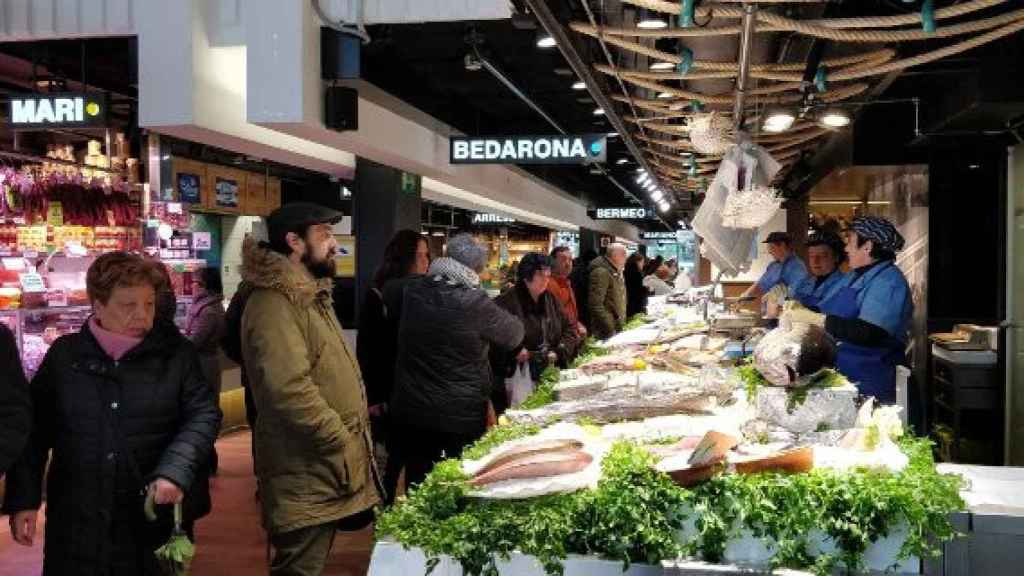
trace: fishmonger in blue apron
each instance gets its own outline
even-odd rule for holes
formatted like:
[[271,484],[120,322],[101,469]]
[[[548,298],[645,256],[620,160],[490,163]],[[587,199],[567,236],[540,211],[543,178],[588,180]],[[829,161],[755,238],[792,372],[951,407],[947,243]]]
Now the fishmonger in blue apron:
[[820,312],[803,309],[788,310],[784,315],[789,321],[813,323],[824,327],[839,343],[837,369],[857,386],[862,395],[873,396],[881,403],[894,403],[896,399],[895,384],[896,366],[904,361],[904,354],[913,307],[909,286],[903,274],[895,264],[895,255],[904,247],[904,239],[888,220],[872,216],[855,218],[847,232],[846,251],[852,269],[834,294],[820,303]]
[[789,298],[797,301],[807,308],[816,311],[820,311],[821,304],[835,295],[844,284],[845,274],[838,268],[846,258],[844,242],[836,233],[822,232],[811,236],[807,242],[807,268],[810,275],[789,290]]

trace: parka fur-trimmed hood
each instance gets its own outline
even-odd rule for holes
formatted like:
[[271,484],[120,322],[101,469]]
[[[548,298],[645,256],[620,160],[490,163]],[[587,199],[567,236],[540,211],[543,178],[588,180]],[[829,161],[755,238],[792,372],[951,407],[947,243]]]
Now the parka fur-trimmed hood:
[[255,288],[271,289],[283,293],[295,306],[308,307],[318,298],[330,299],[333,286],[331,279],[315,279],[303,268],[292,263],[288,258],[251,238],[247,238],[243,244],[242,253],[243,259],[241,277]]

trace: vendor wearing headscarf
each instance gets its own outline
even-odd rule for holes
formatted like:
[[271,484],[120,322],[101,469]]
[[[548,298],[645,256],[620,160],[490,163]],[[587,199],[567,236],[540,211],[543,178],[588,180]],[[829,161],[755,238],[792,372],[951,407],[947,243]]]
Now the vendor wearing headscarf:
[[771,232],[763,244],[768,244],[768,250],[774,261],[769,265],[759,281],[745,291],[741,298],[755,298],[771,294],[778,300],[785,296],[786,292],[796,287],[807,277],[808,273],[804,264],[792,250],[792,240],[788,232]]
[[807,243],[807,262],[810,275],[789,291],[789,297],[796,300],[811,310],[820,310],[822,303],[837,294],[846,275],[838,268],[846,258],[844,241],[833,232],[821,232],[812,236]]
[[848,230],[845,249],[850,261],[851,272],[844,278],[835,294],[821,303],[820,312],[799,308],[788,309],[783,316],[783,320],[816,324],[825,328],[839,343],[837,367],[842,374],[857,385],[862,394],[873,396],[881,403],[894,403],[896,398],[895,386],[896,366],[903,362],[909,324],[913,311],[911,293],[906,279],[895,263],[895,254],[904,247],[904,239],[890,222],[882,218],[868,216],[855,218]]

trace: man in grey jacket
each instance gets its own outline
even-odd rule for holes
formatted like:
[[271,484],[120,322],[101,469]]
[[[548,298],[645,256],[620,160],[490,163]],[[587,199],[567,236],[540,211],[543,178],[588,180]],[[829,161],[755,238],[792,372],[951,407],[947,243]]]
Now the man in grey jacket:
[[395,385],[391,406],[394,421],[402,424],[395,432],[406,466],[406,486],[419,483],[442,458],[458,457],[464,447],[482,436],[493,417],[493,408],[490,404],[492,377],[488,356],[490,345],[509,351],[522,342],[524,331],[521,321],[495,304],[479,286],[479,275],[486,263],[486,251],[467,233],[449,239],[446,257],[434,261],[426,276],[410,282],[405,289],[399,330]]

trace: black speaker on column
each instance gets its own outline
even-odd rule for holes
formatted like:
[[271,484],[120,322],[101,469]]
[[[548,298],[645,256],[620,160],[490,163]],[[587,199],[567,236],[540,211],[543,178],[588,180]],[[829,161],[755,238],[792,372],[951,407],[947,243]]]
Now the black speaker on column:
[[324,123],[330,129],[338,131],[351,131],[358,130],[358,93],[356,89],[352,88],[333,86],[328,86],[325,93],[325,108]]

